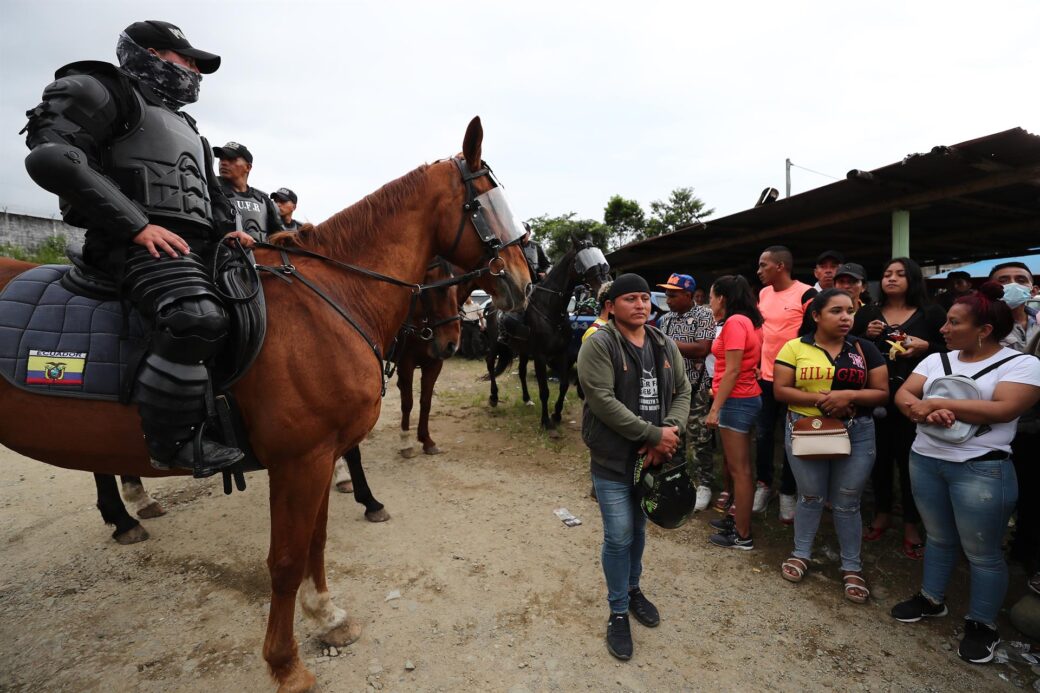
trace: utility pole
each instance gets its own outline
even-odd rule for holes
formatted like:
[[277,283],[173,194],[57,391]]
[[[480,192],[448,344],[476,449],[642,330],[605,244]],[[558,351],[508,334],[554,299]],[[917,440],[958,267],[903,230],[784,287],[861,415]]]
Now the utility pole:
[[792,163],[790,158],[785,159],[786,169],[786,193],[785,197],[789,198],[791,194],[791,171]]

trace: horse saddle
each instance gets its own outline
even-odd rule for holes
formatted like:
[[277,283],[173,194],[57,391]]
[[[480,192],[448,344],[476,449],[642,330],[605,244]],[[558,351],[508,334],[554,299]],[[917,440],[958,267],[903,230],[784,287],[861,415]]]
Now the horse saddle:
[[[67,253],[73,265],[41,265],[16,276],[0,293],[0,374],[14,386],[33,393],[129,403],[140,360],[147,345],[147,328],[139,312],[120,300],[115,281],[84,263],[78,250],[70,249]],[[216,391],[226,390],[244,374],[261,350],[266,330],[266,311],[262,292],[251,267],[241,262],[226,262],[216,278],[217,287],[231,300],[224,300],[231,318],[230,339],[212,369]],[[251,300],[234,300],[250,296],[255,289],[257,295]]]

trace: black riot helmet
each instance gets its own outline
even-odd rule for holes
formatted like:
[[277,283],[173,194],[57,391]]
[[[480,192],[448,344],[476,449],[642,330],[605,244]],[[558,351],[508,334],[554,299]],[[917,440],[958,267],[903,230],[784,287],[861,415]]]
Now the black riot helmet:
[[657,467],[644,467],[645,455],[641,455],[636,463],[634,478],[639,504],[647,518],[655,524],[667,529],[674,529],[682,526],[693,513],[696,501],[696,490],[689,476],[686,466],[684,449],[681,444],[672,460]]

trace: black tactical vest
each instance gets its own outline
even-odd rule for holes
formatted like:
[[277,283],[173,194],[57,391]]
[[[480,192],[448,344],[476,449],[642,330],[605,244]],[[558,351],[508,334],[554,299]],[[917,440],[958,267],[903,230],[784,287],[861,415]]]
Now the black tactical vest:
[[241,230],[245,231],[258,240],[265,240],[266,232],[269,227],[268,211],[267,206],[258,196],[254,196],[252,187],[245,193],[240,193],[225,186],[224,188],[226,195],[241,217]]
[[133,92],[140,106],[141,118],[126,134],[113,141],[108,154],[110,169],[105,172],[116,179],[125,194],[143,207],[146,215],[193,222],[212,229],[212,211],[206,176],[205,151],[202,138],[185,117],[162,106],[148,103],[135,88]]

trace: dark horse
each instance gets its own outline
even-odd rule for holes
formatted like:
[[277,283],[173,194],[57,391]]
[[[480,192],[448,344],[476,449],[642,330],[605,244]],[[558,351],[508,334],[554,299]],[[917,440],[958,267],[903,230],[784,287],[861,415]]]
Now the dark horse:
[[[309,691],[317,681],[300,658],[293,628],[297,596],[305,614],[317,620],[321,639],[340,647],[360,638],[361,625],[333,603],[326,581],[325,552],[329,498],[334,460],[360,443],[378,420],[383,382],[381,358],[407,315],[409,299],[431,260],[439,255],[466,269],[486,268],[480,283],[505,311],[522,309],[530,276],[523,255],[513,242],[523,236],[493,176],[481,159],[482,127],[475,117],[465,133],[462,155],[420,167],[308,231],[271,240],[300,247],[335,261],[297,254],[283,267],[279,250],[257,250],[256,261],[321,288],[328,300],[302,282],[265,281],[268,327],[266,341],[254,365],[233,388],[255,452],[270,476],[270,547],[268,559],[272,590],[263,655],[282,693]],[[42,395],[18,389],[0,377],[0,445],[49,464],[84,471],[144,476],[167,475],[151,468],[136,410],[118,403]],[[39,436],[36,423],[45,417],[65,422],[65,436]],[[404,281],[403,287],[348,268],[347,264]],[[0,276],[10,271],[9,263],[0,258]]]
[[[521,377],[525,401],[530,401],[527,394],[525,360],[529,358],[534,361],[542,410],[541,427],[552,431],[560,423],[565,397],[569,386],[571,329],[567,311],[568,304],[578,282],[586,282],[595,294],[609,277],[609,267],[602,252],[587,240],[575,240],[569,250],[538,284],[532,284],[532,289],[522,323],[509,337],[508,347],[499,341],[498,336],[503,314],[501,310],[493,311],[488,315],[487,326],[489,349],[486,361],[491,388],[489,403],[493,408],[498,402],[498,389],[496,378],[506,370],[515,355],[519,354],[522,360]],[[551,419],[548,412],[549,389],[547,368],[551,367],[559,382],[559,394]]]

